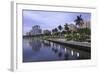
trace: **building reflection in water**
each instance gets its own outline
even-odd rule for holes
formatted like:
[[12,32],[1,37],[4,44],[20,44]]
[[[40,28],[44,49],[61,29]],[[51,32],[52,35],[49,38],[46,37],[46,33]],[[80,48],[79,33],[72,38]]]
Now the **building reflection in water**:
[[45,40],[42,41],[43,46],[41,47],[47,47],[51,46],[50,42]]
[[77,51],[77,57],[79,57],[79,53]]
[[71,52],[72,57],[74,54],[72,49]]
[[72,59],[70,60],[78,59],[80,55],[79,52],[73,51],[75,50],[68,49],[68,47],[62,47],[56,44],[52,44],[53,46],[52,47],[52,51],[56,54],[57,54],[59,58],[64,58],[64,60],[65,60]]
[[67,49],[65,48],[64,50],[66,54],[67,50]]
[[[28,42],[24,41],[24,47],[26,47],[26,49],[24,49],[24,55],[23,59],[24,57],[24,62],[27,61],[25,62],[30,61],[32,61],[35,60],[33,61],[37,60],[35,61],[46,60],[72,60],[85,59],[89,59],[90,57],[89,53],[83,51],[68,47],[69,46],[62,45],[48,41],[44,40],[36,39],[37,38],[31,39],[33,38],[29,39],[26,41]],[[30,43],[26,45],[25,44],[25,43]]]
[[60,57],[62,57],[62,52],[59,52],[58,55]]
[[37,52],[40,51],[41,45],[41,44],[40,40],[37,39],[33,40],[35,39],[30,39],[29,42],[30,46],[31,46],[33,51]]
[[59,51],[57,49],[53,47],[52,50],[55,54],[56,53]]

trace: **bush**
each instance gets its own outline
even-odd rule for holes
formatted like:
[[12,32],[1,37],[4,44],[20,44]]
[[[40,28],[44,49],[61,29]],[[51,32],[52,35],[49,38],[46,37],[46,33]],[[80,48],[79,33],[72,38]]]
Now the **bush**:
[[69,40],[67,41],[72,40],[73,37],[72,34],[66,34],[65,38],[67,39],[65,40]]

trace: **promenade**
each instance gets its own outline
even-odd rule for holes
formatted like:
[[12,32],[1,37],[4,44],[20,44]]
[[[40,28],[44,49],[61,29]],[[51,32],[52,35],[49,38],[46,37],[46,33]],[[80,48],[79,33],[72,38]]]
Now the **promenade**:
[[91,43],[86,42],[82,42],[72,41],[67,41],[64,39],[48,39],[48,41],[49,41],[61,44],[72,47],[76,47],[75,48],[80,50],[89,51],[90,53],[91,49]]

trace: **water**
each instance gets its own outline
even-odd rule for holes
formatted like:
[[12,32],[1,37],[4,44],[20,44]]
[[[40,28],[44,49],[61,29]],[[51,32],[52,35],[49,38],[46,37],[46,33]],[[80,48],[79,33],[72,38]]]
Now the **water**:
[[54,43],[49,41],[38,39],[34,38],[36,39],[29,38],[31,39],[25,39],[24,37],[23,42],[23,62],[34,62],[49,61],[54,61],[69,60],[79,60],[90,59],[90,55],[92,55],[88,52],[84,51],[75,49],[76,48],[71,48],[67,46],[62,45]]

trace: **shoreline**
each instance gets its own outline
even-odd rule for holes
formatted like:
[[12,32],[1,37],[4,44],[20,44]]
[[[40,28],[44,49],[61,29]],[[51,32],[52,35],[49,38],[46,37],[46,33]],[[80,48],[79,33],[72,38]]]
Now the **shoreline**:
[[49,41],[60,44],[67,46],[72,47],[76,49],[83,50],[89,52],[91,51],[91,44],[89,43],[80,42],[72,41],[67,41],[60,39],[55,39],[57,40],[51,39],[44,39],[48,41]]

